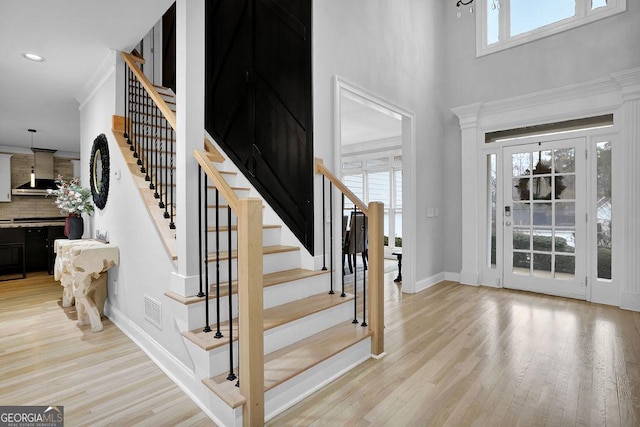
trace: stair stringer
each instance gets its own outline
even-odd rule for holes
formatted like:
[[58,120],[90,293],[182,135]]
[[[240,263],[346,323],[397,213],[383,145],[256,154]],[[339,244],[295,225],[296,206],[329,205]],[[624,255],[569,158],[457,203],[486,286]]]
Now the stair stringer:
[[[237,173],[237,178],[236,185],[239,187],[245,187],[250,188],[250,197],[255,197],[260,198],[263,202],[264,209],[263,214],[263,223],[280,225],[282,230],[281,235],[281,244],[291,246],[300,246],[300,264],[302,268],[310,270],[319,270],[322,266],[321,261],[321,257],[315,257],[304,247],[293,233],[270,205],[264,199],[261,195],[233,162],[226,156],[223,163],[216,163],[216,166],[221,165],[218,169]],[[224,151],[211,135],[205,129],[205,135],[208,140],[220,153],[224,153]]]

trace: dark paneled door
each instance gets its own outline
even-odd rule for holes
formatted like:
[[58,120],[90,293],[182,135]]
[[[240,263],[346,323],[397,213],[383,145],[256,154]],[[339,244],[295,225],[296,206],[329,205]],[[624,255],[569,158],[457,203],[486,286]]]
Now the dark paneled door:
[[311,0],[220,0],[206,2],[206,74],[205,121],[206,127],[240,168],[244,170],[258,189],[308,249],[313,252],[313,156],[312,133],[311,56]]

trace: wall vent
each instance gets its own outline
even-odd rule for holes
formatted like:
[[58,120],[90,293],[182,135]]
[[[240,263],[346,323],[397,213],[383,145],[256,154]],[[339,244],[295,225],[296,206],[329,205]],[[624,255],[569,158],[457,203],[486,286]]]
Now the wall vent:
[[144,296],[144,302],[145,306],[144,309],[144,313],[145,319],[151,323],[159,329],[162,330],[162,318],[161,303],[145,294]]

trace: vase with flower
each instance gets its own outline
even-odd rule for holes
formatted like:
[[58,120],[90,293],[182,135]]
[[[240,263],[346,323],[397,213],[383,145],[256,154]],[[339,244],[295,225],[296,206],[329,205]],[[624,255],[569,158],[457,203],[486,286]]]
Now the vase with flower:
[[55,202],[61,213],[67,215],[65,226],[65,235],[70,239],[80,239],[84,231],[84,226],[82,214],[92,215],[94,207],[90,190],[79,185],[79,178],[77,177],[70,180],[66,180],[59,174],[56,180],[57,189],[52,189],[48,190],[49,194],[56,196]]

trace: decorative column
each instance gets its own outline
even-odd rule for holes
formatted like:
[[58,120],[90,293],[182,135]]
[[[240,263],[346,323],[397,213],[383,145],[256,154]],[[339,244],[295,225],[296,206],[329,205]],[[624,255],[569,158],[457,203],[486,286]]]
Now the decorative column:
[[480,262],[479,243],[479,235],[480,225],[478,221],[481,216],[478,210],[478,199],[477,182],[479,174],[478,165],[479,140],[478,131],[478,114],[482,105],[478,103],[452,109],[453,113],[457,115],[460,121],[461,135],[462,204],[461,206],[462,232],[462,268],[460,274],[460,284],[479,285]]
[[202,149],[204,138],[204,0],[178,0],[176,4],[176,142],[177,149],[176,154],[176,198],[178,213],[176,220],[177,236],[178,269],[172,280],[172,290],[184,295],[195,295],[198,291],[198,246],[192,243],[198,241],[197,217],[198,195],[198,168],[192,153],[196,149]]
[[622,167],[625,188],[620,196],[614,196],[623,203],[614,202],[623,207],[625,215],[625,224],[621,224],[623,228],[626,240],[621,248],[614,247],[614,262],[616,257],[623,257],[623,276],[619,282],[621,284],[620,307],[629,310],[640,311],[640,168],[640,69],[634,69],[612,75],[622,89],[622,103],[619,112],[622,140],[622,148],[624,152],[624,163]]

